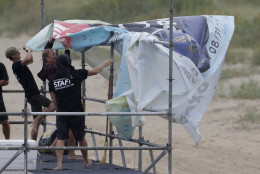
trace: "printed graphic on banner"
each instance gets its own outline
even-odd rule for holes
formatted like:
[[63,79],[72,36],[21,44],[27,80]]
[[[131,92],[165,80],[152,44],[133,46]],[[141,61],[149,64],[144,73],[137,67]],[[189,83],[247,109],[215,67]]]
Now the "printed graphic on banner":
[[[120,67],[115,67],[117,75],[115,95],[113,101],[108,101],[107,106],[109,111],[119,111],[119,106],[127,104],[127,108],[122,110],[125,112],[141,112],[144,110],[167,111],[168,108],[169,88],[168,78],[169,74],[169,46],[154,43],[153,41],[164,41],[169,42],[172,38],[173,42],[173,77],[174,81],[172,94],[173,112],[173,121],[182,124],[193,138],[197,145],[200,140],[200,134],[198,129],[198,125],[209,105],[214,95],[225,59],[225,55],[234,31],[234,16],[217,16],[206,15],[202,16],[192,16],[174,17],[173,22],[173,39],[169,34],[169,18],[159,19],[137,22],[121,24],[111,24],[101,21],[81,20],[55,21],[44,28],[30,40],[26,43],[26,48],[31,48],[35,51],[42,51],[50,36],[54,36],[56,40],[52,49],[64,49],[58,40],[65,39],[69,44],[70,48],[76,51],[84,51],[93,49],[96,46],[105,46],[113,43],[116,51],[121,55],[120,63]],[[118,133],[128,139],[132,137],[135,126],[143,126],[145,123],[145,117],[132,116],[130,120],[123,117],[110,117],[112,123],[116,126]],[[101,59],[97,57],[90,57],[90,62],[96,62],[92,59]],[[63,81],[58,84],[62,86],[68,83]],[[97,63],[92,65],[97,67]]]

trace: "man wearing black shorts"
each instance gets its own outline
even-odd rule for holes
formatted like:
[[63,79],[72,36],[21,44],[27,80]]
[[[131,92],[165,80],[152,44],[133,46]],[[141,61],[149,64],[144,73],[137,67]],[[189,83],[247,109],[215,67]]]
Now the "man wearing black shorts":
[[[43,111],[44,112],[52,112],[56,109],[52,102],[47,98],[41,95],[33,76],[30,70],[27,66],[28,65],[32,63],[33,63],[32,49],[30,48],[28,49],[27,54],[25,58],[21,60],[20,52],[15,47],[11,47],[6,50],[6,57],[12,61],[13,63],[12,68],[15,76],[24,89],[25,93],[25,97],[26,97],[31,106],[32,112],[42,112],[42,108],[42,107],[46,107]],[[33,120],[31,134],[31,139],[36,140],[37,140],[38,130],[42,120],[45,116],[33,116],[34,122]]]
[[[43,81],[50,80],[50,78],[58,72],[58,68],[56,64],[56,54],[54,50],[52,50],[53,45],[55,41],[55,37],[51,36],[49,41],[46,43],[44,51],[42,52],[42,56],[44,63],[44,64],[40,72],[37,74],[39,78]],[[72,159],[70,160],[76,159],[74,160],[79,160],[84,159],[80,156],[76,155],[75,151],[73,150],[68,150],[67,160],[68,159]],[[68,146],[74,146],[76,143],[75,139],[70,129],[69,133]],[[70,52],[69,47],[66,41],[64,40],[60,43],[64,46],[65,52],[64,54],[66,54],[69,56],[70,56]],[[56,146],[57,140],[56,138],[51,145],[52,146]]]
[[[4,103],[2,93],[2,86],[4,86],[8,85],[9,81],[9,78],[5,67],[3,63],[0,62],[0,112],[6,112],[5,104]],[[5,139],[10,139],[10,126],[8,120],[8,116],[6,115],[0,115],[0,124],[2,124],[2,127],[3,133],[5,137]]]
[[[102,64],[91,70],[87,70],[83,69],[75,70],[71,65],[71,61],[70,57],[66,54],[62,54],[57,57],[56,62],[59,72],[50,79],[49,84],[49,89],[52,101],[57,108],[57,112],[84,112],[83,107],[81,101],[81,84],[83,80],[90,76],[98,74],[105,67],[112,63],[112,59],[108,59],[102,63]],[[69,129],[71,129],[74,136],[77,141],[78,141],[80,146],[87,146],[87,142],[85,136],[84,127],[85,129],[85,116],[76,116],[71,115],[71,116],[56,116],[57,138],[57,146],[64,146],[64,140],[69,137]],[[57,162],[57,166],[54,170],[62,170],[62,166],[63,150],[56,150]],[[88,159],[88,154],[87,150],[82,150],[82,155],[84,159],[84,167],[86,168],[91,164],[91,160]]]

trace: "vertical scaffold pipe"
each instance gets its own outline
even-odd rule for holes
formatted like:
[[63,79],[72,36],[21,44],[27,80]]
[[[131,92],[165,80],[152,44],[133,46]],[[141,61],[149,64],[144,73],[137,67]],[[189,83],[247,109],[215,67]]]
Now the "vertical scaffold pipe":
[[44,0],[41,0],[41,10],[42,24],[42,30],[45,26],[45,5]]
[[170,16],[170,37],[169,42],[170,40],[169,55],[169,106],[168,121],[168,125],[169,129],[168,136],[168,143],[169,148],[168,155],[168,173],[171,174],[172,174],[172,114],[172,83],[173,79],[172,72],[173,54],[172,55],[173,51],[173,0],[170,0],[170,10],[169,8]]
[[[138,166],[139,171],[142,171],[142,150],[139,150],[139,158],[138,163],[139,161]],[[142,134],[142,126],[139,126],[139,147],[142,147],[142,145],[141,141],[143,141]]]
[[[44,0],[41,0],[41,12],[42,26],[42,30],[45,26],[45,4]],[[42,84],[43,86],[42,87],[43,91],[46,91],[46,81],[43,81]],[[46,126],[44,123],[43,128],[43,132],[47,131],[46,130]],[[44,60],[42,60],[42,66],[44,66]],[[46,92],[43,92],[43,96],[46,96]],[[46,118],[44,118],[43,121],[46,121]]]
[[[86,83],[85,79],[82,83],[81,90],[82,88],[81,92],[81,96],[86,97]],[[86,64],[85,63],[85,51],[82,51],[81,54],[81,61],[82,69],[85,69]],[[85,110],[85,106],[86,102],[85,99],[82,99],[83,106],[84,112]]]
[[25,148],[24,153],[24,165],[25,173],[27,174],[28,168],[28,129],[27,131],[28,124],[28,120],[27,105],[27,98],[25,98],[24,101],[24,108],[23,112],[24,122],[24,144]]
[[[114,43],[112,43],[111,46],[110,54],[110,58],[113,59],[113,61],[110,67],[110,74],[109,78],[112,78],[108,80],[110,80],[109,86],[110,84],[109,89],[110,89],[109,92],[109,99],[112,99],[113,97],[113,87],[114,73]],[[113,164],[113,151],[111,150],[109,150],[109,163]],[[113,126],[111,122],[109,124],[109,133],[112,134],[113,134]],[[112,147],[113,145],[113,138],[109,137],[109,146]]]

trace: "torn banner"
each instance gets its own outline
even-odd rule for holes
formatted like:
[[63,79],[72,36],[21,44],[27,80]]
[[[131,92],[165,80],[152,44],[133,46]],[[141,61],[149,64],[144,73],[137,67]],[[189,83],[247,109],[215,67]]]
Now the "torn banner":
[[[71,30],[62,27],[64,35],[56,35],[57,38],[64,38],[69,41],[71,48],[77,51],[83,51],[93,46],[102,45],[108,45],[113,42],[117,51],[122,55],[120,68],[115,67],[118,71],[118,77],[116,85],[115,97],[125,95],[130,111],[142,111],[144,108],[161,111],[166,111],[168,108],[168,62],[169,47],[153,43],[153,40],[158,40],[169,41],[169,19],[159,19],[157,20],[145,21],[134,23],[113,25],[98,23],[93,26],[82,28],[75,33],[71,33]],[[209,105],[215,92],[223,65],[226,52],[234,31],[234,17],[230,16],[209,16],[196,16],[178,17],[174,18],[174,32],[175,46],[173,52],[173,76],[175,80],[173,82],[173,119],[177,123],[183,124],[194,140],[196,144],[200,142],[200,134],[197,127],[201,119]],[[37,35],[26,44],[27,47],[32,47],[34,51],[40,51],[51,35],[54,35],[55,22],[44,29],[41,34]],[[123,132],[126,130],[117,128],[127,139],[131,138],[134,129],[127,129],[129,133]],[[132,119],[132,127],[141,125],[145,122]],[[60,44],[55,42],[54,49],[63,48]],[[34,44],[36,39],[39,44]]]

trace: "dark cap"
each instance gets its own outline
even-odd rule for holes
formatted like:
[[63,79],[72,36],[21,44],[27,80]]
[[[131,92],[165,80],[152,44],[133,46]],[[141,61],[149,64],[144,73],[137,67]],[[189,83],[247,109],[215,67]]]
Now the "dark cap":
[[63,54],[59,55],[56,59],[56,63],[58,67],[61,65],[65,67],[71,67],[71,61],[70,57],[66,54]]
[[5,53],[6,54],[6,58],[9,58],[10,59],[12,55],[13,55],[20,50],[16,49],[18,48],[13,47],[9,47],[9,49],[8,47]]
[[71,66],[71,61],[70,57],[66,54],[63,54],[59,55],[56,59],[56,64],[58,68],[60,74],[61,72],[62,74],[67,76],[67,77],[71,78],[71,70],[75,69],[73,68],[75,67]]

